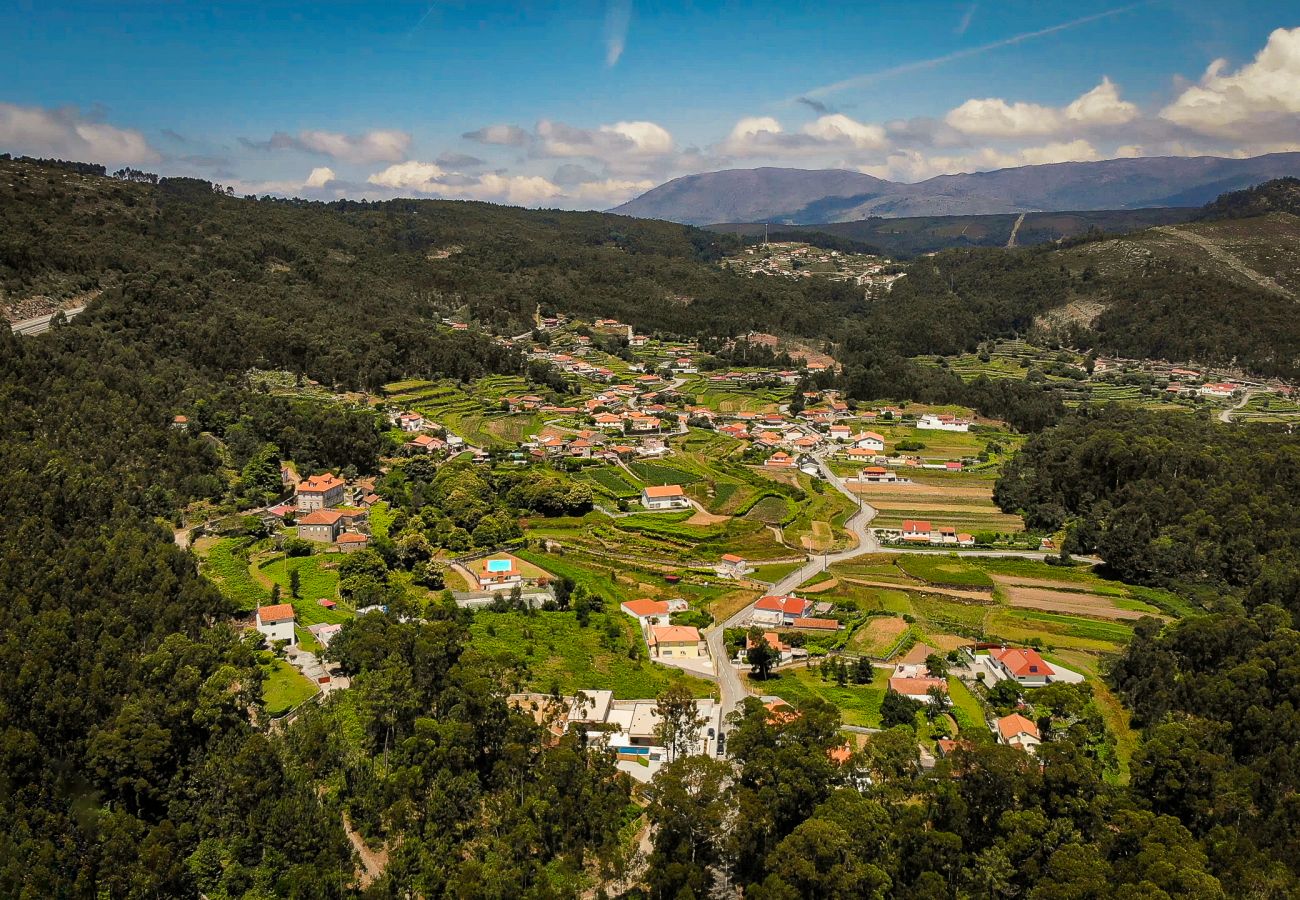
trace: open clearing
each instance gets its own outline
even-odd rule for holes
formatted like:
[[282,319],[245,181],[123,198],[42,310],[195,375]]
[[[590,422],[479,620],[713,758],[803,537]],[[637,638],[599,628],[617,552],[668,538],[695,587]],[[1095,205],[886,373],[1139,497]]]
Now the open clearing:
[[[999,588],[1009,606],[1118,620],[1135,620],[1147,615],[1159,615],[1159,611],[1152,608],[1123,608],[1118,605],[1114,597],[1080,590],[1076,585],[1069,583],[1055,583],[1041,579],[1033,579],[1034,584],[1028,584],[1018,579],[1009,579],[1004,576],[994,576]],[[1141,607],[1146,605],[1129,600],[1126,606]]]
[[731,516],[710,513],[701,509],[697,509],[694,515],[686,520],[685,524],[692,525],[708,526],[722,523],[730,520]]
[[902,617],[873,617],[861,626],[854,634],[848,645],[851,650],[876,658],[881,658],[895,646],[909,626]]

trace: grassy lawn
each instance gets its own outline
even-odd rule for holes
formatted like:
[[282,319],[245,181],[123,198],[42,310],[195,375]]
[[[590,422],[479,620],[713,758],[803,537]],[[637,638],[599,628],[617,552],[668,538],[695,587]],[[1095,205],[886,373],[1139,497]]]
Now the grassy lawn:
[[[580,628],[574,613],[495,613],[479,611],[471,627],[472,645],[489,656],[521,658],[526,668],[525,684],[533,690],[548,691],[558,685],[561,693],[570,694],[583,689],[609,689],[620,699],[653,698],[673,683],[685,683],[697,697],[715,695],[714,684],[648,660],[638,627],[631,618],[616,611],[592,616],[588,628]],[[639,648],[640,659],[630,659],[627,651],[634,646]],[[605,631],[612,624],[615,636],[612,640]]]
[[317,686],[304,676],[295,668],[284,660],[276,659],[270,667],[262,688],[263,700],[267,713],[273,716],[284,713],[313,696],[318,690]]
[[797,706],[814,697],[822,699],[840,708],[844,724],[871,727],[880,727],[880,709],[888,684],[886,673],[877,670],[873,684],[857,685],[850,682],[844,687],[838,686],[833,679],[822,681],[816,670],[790,669],[767,681],[749,681],[749,687],[754,693],[775,695]]
[[774,583],[779,581],[803,565],[802,561],[778,563],[756,566],[749,577],[761,581]]
[[949,697],[952,702],[952,715],[962,729],[972,729],[987,730],[983,709],[979,702],[962,681],[954,676],[947,678],[949,689]]

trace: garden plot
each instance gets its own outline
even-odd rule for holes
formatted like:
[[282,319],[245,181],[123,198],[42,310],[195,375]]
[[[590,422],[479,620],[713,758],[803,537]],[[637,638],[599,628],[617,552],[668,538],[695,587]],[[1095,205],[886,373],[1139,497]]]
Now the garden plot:
[[871,618],[861,625],[854,633],[848,644],[848,650],[876,658],[882,658],[896,646],[904,633],[908,630],[909,626],[901,617],[883,616]]
[[900,528],[904,520],[928,520],[937,525],[952,525],[965,532],[988,531],[1005,533],[1023,531],[1023,522],[1018,516],[1001,512],[992,501],[992,482],[982,479],[964,483],[954,480],[949,483],[920,483],[887,485],[848,483],[850,489],[879,512],[871,524],[878,528]]
[[1023,580],[1012,577],[994,575],[993,578],[1008,606],[1116,620],[1135,620],[1146,615],[1160,616],[1160,610],[1139,601],[1121,599],[1111,595],[1080,590],[1078,583],[1054,582],[1038,579]]

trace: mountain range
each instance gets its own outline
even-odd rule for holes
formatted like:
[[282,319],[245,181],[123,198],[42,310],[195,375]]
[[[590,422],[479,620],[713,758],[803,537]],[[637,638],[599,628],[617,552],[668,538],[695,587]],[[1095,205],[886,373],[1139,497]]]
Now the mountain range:
[[941,175],[916,183],[893,182],[850,170],[809,170],[785,168],[734,169],[686,176],[669,181],[611,210],[618,214],[698,225],[756,222],[791,224],[818,224],[853,221],[874,217],[883,218],[1198,206],[1225,192],[1237,190],[1278,177],[1300,175],[1300,153],[1290,152],[1239,159],[1211,157],[1145,157],[1027,166],[967,174]]

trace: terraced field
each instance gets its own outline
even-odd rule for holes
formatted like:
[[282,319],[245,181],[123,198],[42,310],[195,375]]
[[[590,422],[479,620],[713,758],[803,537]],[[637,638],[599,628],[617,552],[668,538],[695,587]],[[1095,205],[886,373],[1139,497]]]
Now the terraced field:
[[901,528],[903,522],[910,519],[929,520],[936,526],[951,525],[964,532],[990,531],[1000,533],[1013,533],[1024,531],[1023,520],[1018,516],[1001,512],[992,501],[993,479],[979,476],[950,476],[918,472],[908,474],[916,480],[910,484],[864,484],[850,481],[849,488],[879,512],[871,525],[881,528]]

